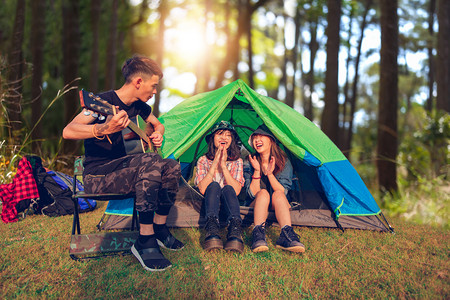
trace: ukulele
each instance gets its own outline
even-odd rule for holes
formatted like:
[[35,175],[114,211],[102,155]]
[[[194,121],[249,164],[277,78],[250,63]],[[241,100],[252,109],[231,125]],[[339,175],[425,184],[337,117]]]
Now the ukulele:
[[[149,126],[150,135],[154,130],[152,125],[145,122],[138,114],[136,117],[130,118],[129,126],[122,131],[122,136],[127,154],[133,154],[153,151],[157,152],[156,148],[148,137],[145,131],[146,127]],[[92,92],[88,92],[83,89],[79,91],[80,101],[82,107],[95,112],[104,116],[110,115],[114,115],[116,108],[111,104],[97,95],[93,94]]]

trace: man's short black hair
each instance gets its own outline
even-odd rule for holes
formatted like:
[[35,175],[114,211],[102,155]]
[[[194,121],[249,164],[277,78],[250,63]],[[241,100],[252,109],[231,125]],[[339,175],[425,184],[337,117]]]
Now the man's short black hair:
[[122,67],[122,73],[126,82],[129,83],[133,78],[135,74],[147,75],[151,76],[156,75],[161,79],[163,75],[162,71],[159,65],[153,60],[145,56],[141,55],[134,55],[134,56],[126,60]]

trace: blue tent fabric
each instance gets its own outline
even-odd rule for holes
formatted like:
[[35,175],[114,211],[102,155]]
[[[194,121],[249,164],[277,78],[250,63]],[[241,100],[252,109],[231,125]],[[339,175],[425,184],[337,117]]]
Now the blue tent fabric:
[[380,209],[375,201],[375,200],[366,187],[364,183],[354,168],[347,159],[342,161],[330,162],[324,164],[318,168],[318,173],[326,194],[329,203],[337,218],[341,215],[376,215],[380,213]]

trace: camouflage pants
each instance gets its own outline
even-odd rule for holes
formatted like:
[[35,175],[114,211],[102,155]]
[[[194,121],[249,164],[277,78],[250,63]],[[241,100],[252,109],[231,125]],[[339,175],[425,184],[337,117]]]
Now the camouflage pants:
[[[180,166],[174,159],[163,159],[157,154],[152,152],[150,153],[144,153],[122,157],[100,167],[95,173],[102,174],[102,169],[104,169],[104,175],[84,175],[84,188],[87,193],[136,193],[136,210],[140,212],[168,211],[173,204],[178,188],[178,183],[181,175]],[[111,166],[115,166],[113,170],[111,170]]]

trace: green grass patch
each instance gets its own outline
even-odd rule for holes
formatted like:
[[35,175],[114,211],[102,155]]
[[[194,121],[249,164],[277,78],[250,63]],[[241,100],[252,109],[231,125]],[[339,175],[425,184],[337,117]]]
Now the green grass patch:
[[[165,272],[146,272],[132,255],[107,257],[81,262],[72,260],[68,255],[72,217],[68,216],[54,218],[32,215],[16,223],[0,224],[0,297],[4,299],[27,298],[47,298],[51,299],[72,298],[118,299],[127,298],[150,299],[210,299],[223,298],[256,299],[260,298],[275,299],[386,298],[446,299],[450,298],[449,269],[449,233],[446,228],[412,223],[395,218],[390,221],[396,230],[396,234],[354,230],[347,230],[343,233],[334,229],[295,227],[307,249],[304,254],[290,253],[274,248],[280,229],[273,226],[268,229],[269,252],[252,254],[250,247],[251,232],[248,227],[245,231],[246,246],[243,255],[221,251],[209,253],[203,251],[201,245],[204,234],[197,228],[174,229],[174,234],[187,244],[184,250],[176,252],[163,250],[174,266]],[[81,215],[82,231],[93,232],[105,209],[105,203],[100,203],[99,209]]]

